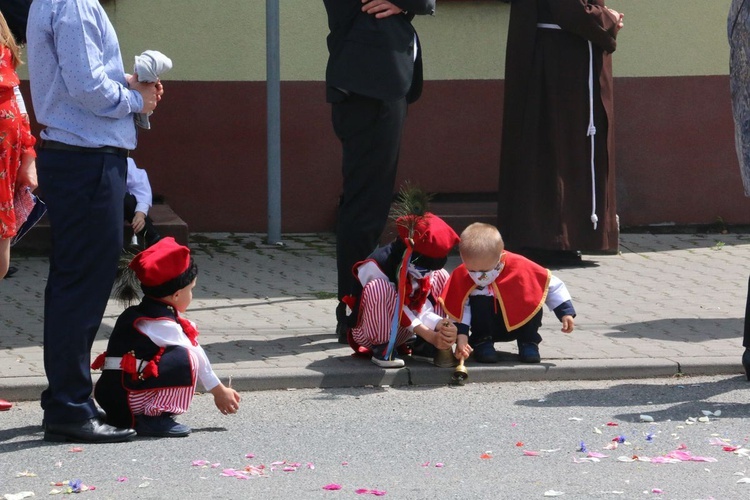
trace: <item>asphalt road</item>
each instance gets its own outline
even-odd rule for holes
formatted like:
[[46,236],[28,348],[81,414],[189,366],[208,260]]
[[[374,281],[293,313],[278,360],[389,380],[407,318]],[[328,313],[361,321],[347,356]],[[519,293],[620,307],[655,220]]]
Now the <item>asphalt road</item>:
[[[197,395],[190,412],[179,420],[193,428],[192,436],[179,439],[137,439],[129,443],[100,445],[44,443],[39,425],[42,414],[37,402],[22,402],[0,417],[0,496],[32,491],[38,498],[64,488],[50,483],[76,479],[96,489],[80,492],[81,498],[146,499],[184,498],[229,499],[331,499],[384,497],[395,499],[506,499],[558,497],[571,498],[745,499],[750,497],[749,383],[740,377],[679,378],[604,382],[538,382],[468,385],[461,387],[380,388],[244,392],[240,414],[224,417],[214,408],[210,395]],[[339,490],[325,490],[326,485],[340,485]]]

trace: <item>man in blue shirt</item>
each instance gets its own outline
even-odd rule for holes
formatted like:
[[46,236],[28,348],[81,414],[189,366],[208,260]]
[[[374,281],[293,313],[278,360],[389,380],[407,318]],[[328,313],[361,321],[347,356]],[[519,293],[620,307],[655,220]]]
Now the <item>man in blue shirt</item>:
[[37,121],[46,127],[42,132],[37,161],[39,183],[47,203],[52,235],[49,276],[45,292],[44,321],[44,361],[48,384],[41,401],[44,412],[45,441],[117,442],[133,438],[135,431],[106,425],[91,396],[90,352],[111,291],[123,242],[123,200],[129,151],[136,147],[135,113],[152,112],[163,92],[161,84],[138,83],[136,75],[126,75],[115,30],[98,0],[38,0],[32,3],[27,26],[27,54],[32,98]]

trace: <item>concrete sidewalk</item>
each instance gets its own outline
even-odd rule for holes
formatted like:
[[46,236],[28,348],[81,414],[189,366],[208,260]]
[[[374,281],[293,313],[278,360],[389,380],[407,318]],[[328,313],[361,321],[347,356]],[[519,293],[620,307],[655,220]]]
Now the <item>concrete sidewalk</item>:
[[[564,335],[555,316],[545,309],[541,365],[524,365],[517,361],[515,342],[495,345],[508,353],[499,365],[481,365],[468,361],[469,382],[648,377],[701,374],[741,374],[741,342],[748,275],[750,271],[750,235],[666,235],[624,234],[621,238],[621,256],[584,256],[584,267],[552,269],[568,286],[578,312],[576,332]],[[244,390],[381,385],[436,385],[449,383],[453,371],[410,360],[404,369],[384,371],[366,360],[351,357],[349,347],[337,343],[334,333],[335,283],[334,237],[329,234],[284,234],[284,248],[265,245],[261,234],[193,234],[191,246],[199,267],[198,285],[188,316],[198,324],[201,342],[207,351],[217,374],[226,382],[231,375],[233,388]],[[46,383],[43,370],[42,327],[43,296],[47,271],[46,258],[14,256],[12,264],[20,269],[15,276],[0,282],[0,397],[13,401],[38,399]],[[105,350],[106,338],[123,306],[111,300],[92,355]],[[458,257],[450,257],[448,269],[457,266]]]

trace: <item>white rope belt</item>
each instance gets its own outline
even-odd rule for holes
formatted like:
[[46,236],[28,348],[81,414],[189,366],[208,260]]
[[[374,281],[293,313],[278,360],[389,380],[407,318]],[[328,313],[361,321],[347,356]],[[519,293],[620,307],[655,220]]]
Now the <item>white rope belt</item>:
[[[590,139],[591,156],[590,161],[591,175],[592,209],[590,219],[593,225],[594,230],[597,230],[598,221],[598,217],[596,213],[596,188],[595,165],[595,142],[596,128],[594,124],[594,84],[593,51],[592,42],[588,40],[589,58],[589,75],[588,79],[589,97],[589,121],[587,135]],[[537,23],[537,28],[544,29],[550,29],[561,30],[560,26],[556,24],[546,23]]]
[[[106,357],[104,361],[104,366],[103,364],[102,370],[122,370],[121,365],[122,357]],[[135,359],[136,365],[139,369],[147,363],[146,361],[139,359]]]

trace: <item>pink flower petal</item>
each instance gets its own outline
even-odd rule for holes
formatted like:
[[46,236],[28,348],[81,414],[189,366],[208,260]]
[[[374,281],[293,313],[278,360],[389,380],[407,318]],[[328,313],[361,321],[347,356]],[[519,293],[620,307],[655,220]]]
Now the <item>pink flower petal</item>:
[[270,464],[273,466],[286,464],[286,461],[275,461]]
[[523,453],[526,456],[539,456],[539,452],[535,451],[528,450],[524,450]]
[[435,464],[435,467],[438,468],[443,468],[444,466],[444,464],[439,462]]
[[372,490],[369,492],[373,495],[378,496],[382,496],[386,495],[386,492],[382,490]]
[[293,472],[297,470],[297,468],[288,466],[281,469],[285,472]]
[[614,427],[619,426],[619,424],[614,422],[607,422],[606,424],[607,426]]
[[604,454],[592,451],[588,453],[588,457],[599,458],[607,458],[608,456]]
[[322,487],[322,489],[332,491],[336,490],[340,490],[342,489],[342,485],[334,483],[332,483]]
[[126,477],[118,477],[117,480],[119,482],[124,482],[128,481],[128,478]]
[[247,453],[245,456],[245,458],[249,458],[250,459],[255,458],[255,454],[251,453]]
[[424,463],[420,466],[425,467],[429,467],[430,465],[430,461],[428,461]]
[[83,452],[83,448],[79,447],[73,447],[68,451],[74,453]]
[[356,489],[355,492],[357,494],[368,494],[370,490],[365,488],[358,488],[360,489]]
[[345,461],[340,464],[343,466],[348,466],[349,464],[349,463]]
[[194,466],[204,466],[208,464],[209,462],[205,460],[194,460],[191,465]]

